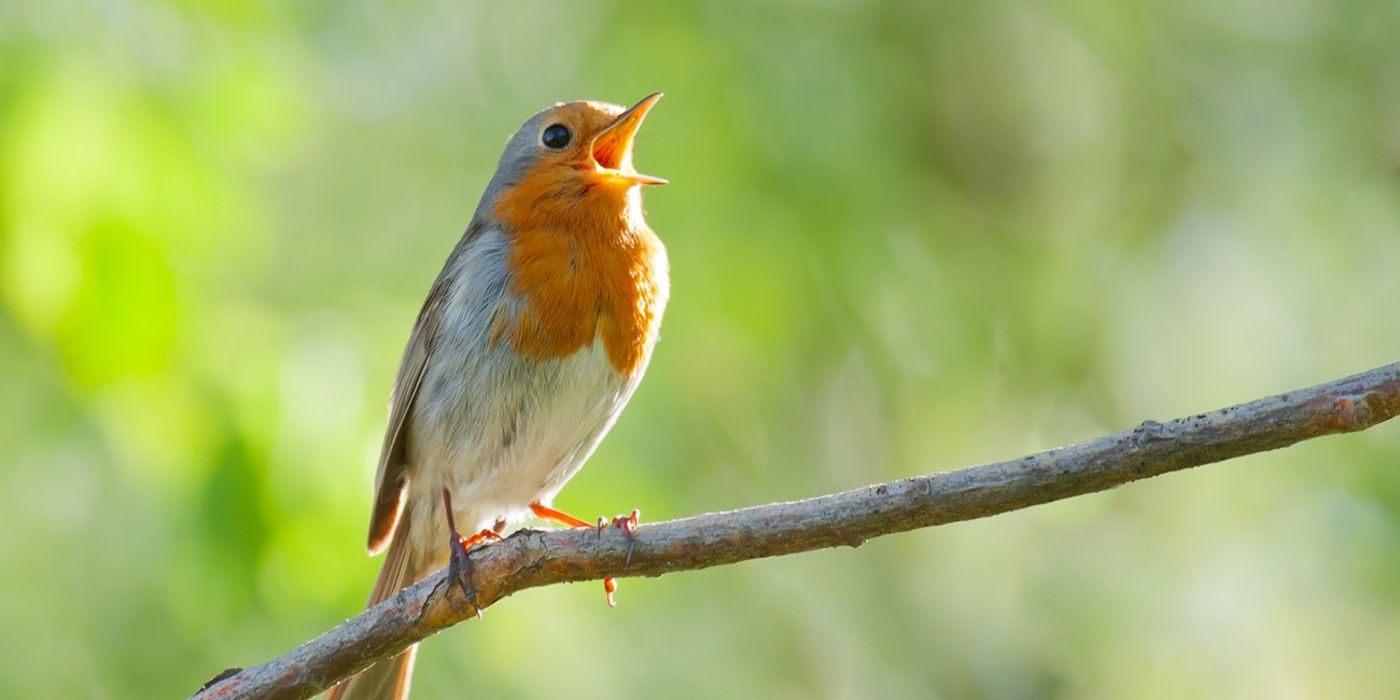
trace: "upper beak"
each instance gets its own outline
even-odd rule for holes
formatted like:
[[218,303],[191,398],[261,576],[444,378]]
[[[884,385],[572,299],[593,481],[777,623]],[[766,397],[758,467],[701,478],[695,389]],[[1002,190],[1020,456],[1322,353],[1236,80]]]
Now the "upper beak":
[[656,92],[646,97],[620,115],[597,135],[592,142],[592,155],[598,166],[619,179],[642,185],[657,185],[668,184],[666,179],[636,173],[632,163],[632,150],[636,134],[650,109],[661,99],[664,93]]

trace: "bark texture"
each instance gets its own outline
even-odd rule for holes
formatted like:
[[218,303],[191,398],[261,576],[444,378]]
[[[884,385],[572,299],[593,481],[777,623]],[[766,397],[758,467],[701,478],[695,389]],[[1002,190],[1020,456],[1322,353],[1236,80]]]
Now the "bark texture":
[[[1400,362],[1327,383],[1164,423],[1148,420],[1129,430],[1003,462],[916,477],[793,502],[777,503],[641,525],[632,541],[620,530],[520,531],[503,541],[472,552],[477,600],[483,608],[526,588],[618,576],[654,576],[836,546],[858,546],[873,537],[987,516],[1115,487],[1124,483],[1244,455],[1276,449],[1319,436],[1367,429],[1400,414]],[[244,669],[229,669],[192,696],[201,700],[240,698],[307,698],[367,666],[437,632],[475,616],[460,587],[448,583],[446,571],[440,571],[278,658]]]

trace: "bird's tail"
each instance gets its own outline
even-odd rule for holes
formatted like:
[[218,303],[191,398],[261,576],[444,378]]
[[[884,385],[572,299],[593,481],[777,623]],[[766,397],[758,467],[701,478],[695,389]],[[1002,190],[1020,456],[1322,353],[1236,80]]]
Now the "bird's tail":
[[[349,679],[338,684],[327,693],[324,700],[404,700],[408,697],[417,644],[413,644],[395,657],[378,662]],[[423,557],[414,556],[409,538],[411,519],[407,503],[400,517],[383,565],[365,607],[369,608],[387,599],[429,572],[419,571]]]

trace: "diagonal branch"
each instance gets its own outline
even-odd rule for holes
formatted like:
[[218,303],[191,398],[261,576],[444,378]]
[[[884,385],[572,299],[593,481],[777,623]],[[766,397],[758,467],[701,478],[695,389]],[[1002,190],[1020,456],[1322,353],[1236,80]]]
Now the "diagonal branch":
[[[484,607],[526,588],[618,576],[652,576],[843,545],[856,546],[873,537],[991,515],[1110,488],[1139,479],[1282,447],[1323,435],[1364,430],[1400,414],[1400,366],[1399,362],[1321,385],[1165,423],[1146,421],[1133,429],[1009,461],[917,477],[794,502],[772,504],[640,526],[632,543],[620,530],[522,531],[473,553],[477,600]],[[440,571],[288,653],[252,668],[227,670],[193,697],[203,700],[239,698],[306,698],[410,644],[474,616],[459,587],[447,585],[446,571]]]

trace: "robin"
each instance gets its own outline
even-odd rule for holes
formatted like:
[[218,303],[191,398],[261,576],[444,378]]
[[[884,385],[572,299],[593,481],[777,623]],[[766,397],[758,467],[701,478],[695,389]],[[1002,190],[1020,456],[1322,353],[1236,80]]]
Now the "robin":
[[[510,139],[472,219],[427,295],[398,368],[389,403],[389,420],[378,468],[368,539],[369,555],[389,550],[367,604],[371,607],[446,564],[475,604],[467,550],[530,514],[578,528],[590,523],[552,508],[552,499],[591,455],[635,390],[649,362],[669,293],[668,263],[662,243],[643,219],[641,187],[666,183],[633,168],[633,137],[662,93],[654,93],[630,108],[587,100],[557,104],[532,116]],[[332,689],[327,698],[371,700],[407,698],[416,645],[391,660],[382,661]],[[613,520],[630,535],[637,518],[633,516]],[[610,606],[615,582],[605,581]]]

